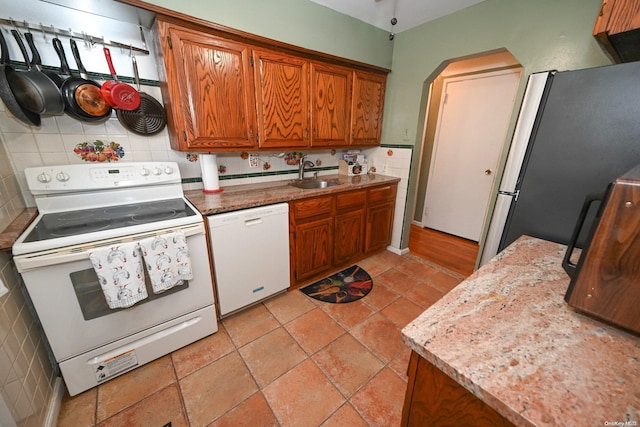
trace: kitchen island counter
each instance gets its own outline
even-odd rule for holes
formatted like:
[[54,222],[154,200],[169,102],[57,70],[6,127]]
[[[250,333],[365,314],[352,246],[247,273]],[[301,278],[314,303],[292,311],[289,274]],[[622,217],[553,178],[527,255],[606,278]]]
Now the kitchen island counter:
[[412,350],[511,422],[519,426],[542,426],[565,425],[570,426],[637,425],[640,420],[640,338],[574,311],[563,300],[570,280],[561,265],[566,246],[529,237],[523,236],[441,299],[403,329],[403,339]]
[[203,215],[208,215],[295,200],[304,198],[336,193],[374,186],[399,182],[400,178],[371,174],[357,176],[335,175],[318,176],[318,180],[336,180],[340,185],[319,189],[300,189],[289,185],[291,180],[276,181],[253,184],[246,184],[231,186],[224,186],[221,193],[205,193],[201,190],[186,191],[185,195]]

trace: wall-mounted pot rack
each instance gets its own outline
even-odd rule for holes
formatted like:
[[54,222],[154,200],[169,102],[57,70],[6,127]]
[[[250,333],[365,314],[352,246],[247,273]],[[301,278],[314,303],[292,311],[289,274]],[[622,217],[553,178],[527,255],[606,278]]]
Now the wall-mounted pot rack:
[[[66,30],[55,27],[51,25],[35,24],[24,21],[17,21],[11,18],[8,19],[0,18],[0,24],[3,24],[35,33],[44,33],[59,36],[59,35],[69,37],[78,38],[92,45],[98,44],[106,46],[110,46],[133,51],[142,54],[149,55],[149,50],[113,40],[107,41],[102,37],[94,36],[84,32],[80,33],[75,32],[71,29]],[[142,28],[140,26],[140,33],[143,45],[146,45]]]

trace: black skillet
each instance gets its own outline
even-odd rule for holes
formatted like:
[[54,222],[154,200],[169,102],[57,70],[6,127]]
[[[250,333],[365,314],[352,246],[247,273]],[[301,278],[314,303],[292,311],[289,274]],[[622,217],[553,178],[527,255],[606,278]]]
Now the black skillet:
[[[76,101],[75,96],[75,88],[81,84],[85,84],[85,80],[79,77],[74,77],[71,72],[70,68],[68,64],[62,43],[58,38],[54,38],[52,42],[55,50],[60,60],[61,64],[60,68],[62,75],[67,76],[60,88],[65,104],[65,111],[69,116],[82,121],[93,122],[105,120],[111,115],[111,107],[107,105],[106,113],[102,116],[97,116],[91,115],[83,110]],[[101,94],[98,86],[97,93]]]
[[36,68],[39,71],[43,73],[48,77],[55,83],[58,88],[62,85],[63,79],[56,73],[52,71],[42,69],[42,63],[40,54],[35,45],[32,33],[28,32],[23,34],[30,48],[32,55],[31,66]]
[[58,87],[48,76],[36,69],[34,70],[31,66],[26,48],[20,35],[16,29],[11,31],[24,57],[27,70],[13,73],[7,76],[11,89],[21,106],[30,111],[37,114],[61,114],[64,110],[64,103]]
[[10,112],[20,121],[28,125],[41,126],[41,120],[40,115],[31,112],[21,107],[11,90],[8,79],[8,76],[16,72],[10,65],[10,61],[8,48],[1,29],[0,30],[0,47],[1,51],[0,56],[0,97]]

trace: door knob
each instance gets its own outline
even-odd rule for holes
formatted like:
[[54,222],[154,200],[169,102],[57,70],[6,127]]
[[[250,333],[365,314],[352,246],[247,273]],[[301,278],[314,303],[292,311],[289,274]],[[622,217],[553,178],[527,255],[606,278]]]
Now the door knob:
[[484,171],[485,175],[490,175],[492,174],[492,170],[491,169],[487,169]]

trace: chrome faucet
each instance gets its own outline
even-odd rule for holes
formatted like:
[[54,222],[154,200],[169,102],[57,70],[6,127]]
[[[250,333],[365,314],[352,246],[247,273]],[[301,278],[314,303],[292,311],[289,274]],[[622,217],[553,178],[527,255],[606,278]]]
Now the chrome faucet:
[[299,167],[299,172],[298,179],[304,179],[304,174],[306,166],[313,167],[316,165],[312,162],[306,160],[306,155],[304,155],[300,158]]

